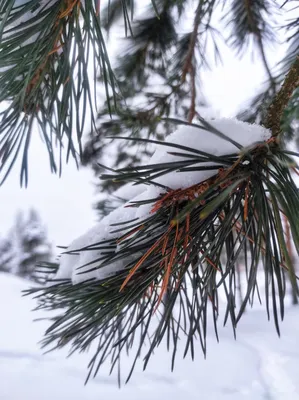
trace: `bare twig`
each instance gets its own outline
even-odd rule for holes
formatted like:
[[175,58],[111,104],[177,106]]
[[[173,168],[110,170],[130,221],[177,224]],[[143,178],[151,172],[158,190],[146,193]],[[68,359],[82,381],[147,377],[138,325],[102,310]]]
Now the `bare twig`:
[[195,75],[195,71],[193,66],[192,63],[190,69],[191,87],[191,101],[188,118],[188,122],[191,123],[192,123],[194,117],[196,112],[196,88]]
[[196,111],[195,102],[196,104],[196,98],[195,75],[195,71],[193,63],[194,54],[197,41],[198,29],[201,21],[200,14],[199,10],[202,8],[202,4],[200,3],[197,10],[193,29],[191,36],[188,50],[184,65],[182,71],[182,83],[186,81],[186,76],[189,72],[191,81],[191,103],[188,118],[188,122],[191,123],[195,115]]
[[199,48],[198,38],[199,32],[199,27],[201,26],[207,30],[210,26],[213,8],[216,2],[215,0],[199,0],[195,15],[193,26],[193,30],[190,36],[189,45],[187,53],[183,64],[182,71],[181,84],[185,82],[188,74],[190,79],[191,102],[189,110],[188,118],[188,122],[191,123],[196,113],[196,71],[195,50],[198,45]]
[[194,56],[194,53],[196,45],[198,32],[199,25],[201,21],[199,12],[197,12],[194,22],[194,26],[190,39],[189,46],[185,61],[182,70],[182,82],[185,82],[186,76],[192,67],[192,60]]
[[274,98],[268,109],[266,117],[263,123],[264,126],[272,131],[272,136],[277,137],[281,132],[281,121],[283,112],[287,106],[290,99],[294,91],[299,85],[299,56],[297,56],[296,60],[286,76],[283,84],[278,92]]

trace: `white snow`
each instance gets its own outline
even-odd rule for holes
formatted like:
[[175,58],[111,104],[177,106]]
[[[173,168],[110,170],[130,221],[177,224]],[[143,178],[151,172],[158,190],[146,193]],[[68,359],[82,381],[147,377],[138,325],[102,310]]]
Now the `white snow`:
[[[60,267],[56,276],[55,279],[63,279],[72,278],[73,284],[83,281],[95,278],[98,279],[102,279],[114,273],[123,267],[123,262],[118,262],[108,266],[91,271],[88,271],[96,265],[94,264],[101,256],[103,251],[99,249],[97,250],[74,251],[82,249],[87,246],[90,246],[104,240],[113,239],[118,237],[120,233],[113,232],[117,227],[111,227],[110,225],[132,220],[135,216],[136,208],[127,207],[129,208],[121,207],[112,212],[101,220],[97,225],[80,237],[74,240],[68,248],[67,251],[73,251],[77,254],[63,254],[60,261]],[[84,275],[80,273],[85,271]]]
[[[239,152],[239,149],[232,143],[220,137],[205,130],[190,126],[182,125],[176,131],[167,137],[167,142],[178,144],[208,153],[217,156],[226,155]],[[264,141],[271,137],[271,132],[259,125],[246,123],[233,119],[220,118],[222,119],[206,120],[219,131],[242,146],[247,147],[252,146],[254,143]],[[215,174],[215,170],[210,171],[172,172],[156,179],[153,181],[174,189],[185,188],[198,183],[207,179]],[[184,157],[174,156],[167,153],[169,152],[179,152],[186,153],[182,150],[179,150],[172,147],[162,146],[158,146],[158,148],[150,160],[149,164],[173,162],[174,161],[182,161]],[[215,163],[204,163],[200,165],[215,165]]]
[[119,198],[128,201],[133,198],[140,195],[141,194],[145,191],[147,186],[143,184],[134,185],[130,183],[127,183],[115,191],[114,192],[112,196],[115,198]]
[[[117,238],[121,233],[110,233],[115,229],[109,225],[131,220],[135,218],[143,219],[151,212],[152,204],[143,205],[138,208],[127,207],[132,202],[156,198],[164,191],[161,187],[153,185],[126,185],[117,191],[114,195],[131,201],[113,211],[89,231],[71,243],[68,250],[78,250],[105,240]],[[93,271],[89,270],[99,265],[102,254],[102,250],[86,251],[77,251],[77,255],[64,254],[61,258],[59,270],[55,279],[72,279],[73,284],[92,279],[104,279],[123,268],[125,262],[119,261]],[[182,145],[218,156],[237,153],[241,150],[230,142],[219,136],[197,127],[182,125],[175,132],[168,136],[167,142]],[[232,140],[247,148],[257,142],[265,141],[271,137],[270,131],[258,125],[254,125],[231,119],[223,119],[207,120],[212,126]],[[185,188],[203,181],[209,178],[215,174],[215,170],[198,171],[184,172],[174,171],[154,179],[153,181],[173,189]],[[168,152],[187,152],[168,146],[157,146],[157,150],[149,161],[148,165],[178,161],[182,161],[185,157],[173,156]],[[210,162],[200,165],[216,165]]]
[[[0,373],[1,379],[0,400],[19,400],[23,399],[38,400],[97,400],[101,398],[112,400],[163,400],[168,397],[174,400],[270,400],[299,400],[299,383],[298,376],[299,354],[298,342],[299,328],[299,308],[295,307],[287,310],[285,321],[281,324],[282,335],[280,340],[276,335],[273,324],[267,321],[264,310],[246,312],[237,331],[237,341],[234,341],[231,328],[219,328],[220,344],[216,341],[210,325],[207,338],[208,348],[207,357],[204,361],[199,342],[195,342],[195,362],[188,357],[184,359],[179,351],[174,372],[170,372],[170,355],[166,350],[166,344],[164,340],[150,361],[146,371],[142,373],[142,362],[138,363],[130,382],[118,390],[115,372],[109,377],[110,362],[105,365],[96,378],[84,386],[88,362],[93,353],[72,356],[67,359],[65,349],[44,355],[37,344],[48,324],[44,321],[32,323],[33,318],[48,317],[43,313],[30,311],[34,306],[33,299],[21,297],[21,291],[27,288],[28,282],[7,274],[0,273],[0,317],[1,321],[0,340]],[[124,379],[133,359],[124,355],[121,359]]]

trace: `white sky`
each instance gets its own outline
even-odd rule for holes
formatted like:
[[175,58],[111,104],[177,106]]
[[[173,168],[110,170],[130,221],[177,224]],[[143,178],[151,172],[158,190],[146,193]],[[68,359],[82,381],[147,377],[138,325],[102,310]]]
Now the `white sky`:
[[[44,222],[47,226],[50,240],[56,245],[68,245],[73,239],[92,227],[97,217],[92,208],[93,196],[95,189],[92,183],[95,179],[91,171],[87,169],[82,169],[78,171],[72,162],[69,166],[64,166],[61,178],[50,173],[46,151],[37,134],[32,143],[29,160],[29,185],[27,189],[21,189],[19,185],[19,169],[15,168],[8,179],[0,189],[0,219],[1,223],[0,235],[4,235],[13,223],[16,212],[20,209],[26,209],[32,205],[39,211]],[[253,61],[249,53],[241,60],[236,58],[231,50],[224,47],[222,51],[224,66],[215,67],[212,72],[207,72],[203,74],[204,93],[218,116],[233,117],[244,102],[255,94],[265,76],[261,61],[257,55]],[[270,64],[274,67],[276,60],[281,59],[285,46],[278,46],[267,53]]]
[[56,175],[50,173],[48,158],[45,147],[37,136],[32,144],[30,151],[29,176],[29,184],[27,188],[20,188],[19,181],[19,169],[16,167],[0,189],[0,219],[1,223],[0,234],[5,234],[13,223],[16,212],[20,209],[26,209],[32,206],[40,212],[42,220],[46,224],[50,240],[59,245],[67,245],[69,241],[78,236],[94,224],[96,216],[92,209],[94,187],[91,183],[93,177],[91,172],[87,169],[77,170],[72,160],[69,165],[64,165],[61,179]]

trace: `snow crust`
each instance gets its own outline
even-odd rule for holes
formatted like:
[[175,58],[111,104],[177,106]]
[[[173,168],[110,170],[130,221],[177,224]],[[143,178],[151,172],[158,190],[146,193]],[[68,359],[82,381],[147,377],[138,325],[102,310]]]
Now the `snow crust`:
[[[113,232],[116,228],[111,225],[139,218],[140,221],[148,216],[153,204],[142,205],[137,208],[129,206],[134,202],[157,198],[163,191],[163,187],[152,185],[136,185],[128,184],[115,192],[114,196],[129,200],[126,204],[118,208],[102,219],[99,223],[86,233],[72,242],[66,251],[77,251],[73,254],[62,254],[59,269],[55,279],[71,279],[74,284],[91,279],[104,279],[125,267],[123,260],[118,261],[92,271],[91,269],[100,265],[104,250],[98,249],[84,251],[83,248],[108,239],[115,239],[120,236],[120,232]],[[182,125],[176,131],[167,137],[167,142],[177,144],[218,156],[238,153],[240,149],[225,139],[205,130],[192,126]],[[258,125],[254,125],[231,119],[206,120],[216,129],[234,141],[240,144],[243,148],[251,146],[257,142],[265,141],[271,137],[270,131]],[[187,188],[208,179],[215,174],[215,170],[206,170],[204,171],[192,171],[184,172],[174,171],[152,180],[154,182],[172,189]],[[163,145],[158,147],[147,164],[157,164],[184,160],[184,157],[168,154],[172,152],[188,153],[187,151],[175,149],[174,147]],[[211,163],[201,163],[201,165],[218,165]],[[124,228],[122,234],[126,233]]]
[[[208,131],[191,126],[180,126],[176,131],[167,137],[167,142],[182,145],[217,156],[226,155],[234,153],[238,153],[239,149],[232,143]],[[254,143],[267,140],[271,137],[271,132],[259,125],[245,123],[237,120],[229,119],[216,119],[214,120],[206,120],[216,129],[245,148],[253,145]],[[197,183],[209,178],[215,174],[214,170],[208,171],[183,172],[172,172],[162,176],[153,181],[167,186],[173,189],[186,188]],[[176,161],[182,161],[183,157],[168,154],[168,152],[178,152],[186,153],[182,150],[178,150],[172,147],[163,146],[159,146],[149,162],[149,164],[164,163]],[[201,165],[216,165],[213,163],[204,163]]]
[[146,190],[147,186],[143,184],[133,185],[130,183],[124,185],[115,191],[114,190],[113,197],[115,198],[119,198],[128,201],[133,198],[140,195],[141,194]]

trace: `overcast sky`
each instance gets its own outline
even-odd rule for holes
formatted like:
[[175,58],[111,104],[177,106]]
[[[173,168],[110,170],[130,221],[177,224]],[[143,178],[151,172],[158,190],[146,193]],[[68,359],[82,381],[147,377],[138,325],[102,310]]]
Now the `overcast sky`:
[[[66,245],[76,237],[82,234],[92,226],[96,220],[96,216],[92,208],[94,189],[92,182],[95,178],[88,169],[77,170],[73,164],[64,167],[61,178],[50,173],[46,151],[37,134],[33,139],[29,157],[30,163],[29,185],[27,189],[21,189],[19,185],[19,169],[14,169],[9,178],[0,189],[0,219],[1,223],[0,235],[5,234],[12,224],[16,212],[21,209],[26,209],[31,206],[36,208],[39,212],[48,229],[49,236],[55,245]],[[203,76],[203,80],[206,96],[215,111],[215,115],[226,117],[233,117],[243,104],[255,94],[265,76],[262,65],[258,56],[253,60],[249,53],[241,60],[235,58],[232,52],[224,47],[222,51],[223,55],[224,65],[216,67],[210,72],[206,72]],[[278,46],[267,53],[271,65],[275,65],[276,60],[279,60],[283,52],[283,46]]]

